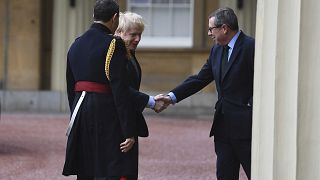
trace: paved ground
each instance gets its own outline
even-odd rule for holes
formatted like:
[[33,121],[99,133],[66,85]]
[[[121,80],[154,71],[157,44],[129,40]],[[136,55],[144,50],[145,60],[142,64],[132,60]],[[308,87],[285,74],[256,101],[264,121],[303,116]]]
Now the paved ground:
[[[215,157],[213,144],[213,140],[208,136],[211,125],[210,118],[194,119],[176,118],[156,116],[146,116],[150,132],[150,137],[146,138],[140,139],[140,151],[139,180],[215,180]],[[6,114],[1,116],[0,125],[0,180],[62,180],[75,179],[75,177],[65,177],[61,175],[64,159],[65,143],[66,141],[65,132],[68,121],[68,115],[36,114]],[[242,170],[240,174],[242,180],[246,179]]]

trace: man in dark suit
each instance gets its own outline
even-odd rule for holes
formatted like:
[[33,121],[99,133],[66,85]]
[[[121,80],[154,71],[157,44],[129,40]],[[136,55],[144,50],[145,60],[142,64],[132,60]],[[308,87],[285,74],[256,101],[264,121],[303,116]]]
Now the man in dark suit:
[[145,107],[156,108],[159,102],[155,102],[153,97],[145,94],[138,91],[138,87],[132,87],[132,73],[127,69],[130,62],[129,58],[130,56],[122,39],[114,36],[113,35],[119,24],[119,5],[113,0],[97,0],[94,9],[94,24],[72,44],[68,52],[67,59],[67,68],[66,75],[69,106],[72,114],[67,133],[68,137],[65,162],[63,171],[63,175],[77,175],[77,180],[91,180],[95,179],[112,180],[120,180],[121,176],[125,176],[127,180],[137,180],[138,158],[138,147],[135,143],[138,136],[144,137],[148,136],[148,129],[144,118],[142,112]]
[[[135,55],[137,47],[141,39],[142,34],[145,26],[142,16],[132,12],[125,12],[120,14],[119,21],[119,25],[115,33],[115,35],[120,37],[126,44],[129,55],[129,60],[127,65],[127,69],[129,76],[129,86],[139,92],[141,82],[142,74],[140,65]],[[141,112],[142,112],[145,106],[145,102],[139,100],[142,93],[137,93],[137,96],[133,98],[136,99],[138,109],[136,111],[136,116],[132,118],[137,121],[138,128],[142,128],[146,127],[145,123],[144,118]],[[135,143],[133,146],[131,151],[135,151],[136,155],[129,159],[127,159],[127,163],[134,163],[136,167],[138,167],[138,141],[138,137],[135,137]],[[138,179],[138,168],[136,169],[136,175],[129,180]],[[144,104],[139,105],[139,102]]]
[[209,21],[208,36],[212,38],[217,44],[212,47],[210,55],[207,61],[203,66],[199,73],[188,78],[180,85],[173,89],[167,96],[161,98],[168,103],[174,104],[194,94],[209,84],[210,82],[215,81],[218,97],[215,107],[214,121],[210,132],[210,136],[214,136],[215,148],[217,156],[217,176],[218,180],[235,180],[239,179],[239,169],[241,164],[244,169],[248,179],[250,179],[251,157],[251,138],[252,116],[253,83],[254,71],[254,56],[255,40],[239,31],[237,17],[232,9],[228,8],[221,8],[213,12],[209,17]]

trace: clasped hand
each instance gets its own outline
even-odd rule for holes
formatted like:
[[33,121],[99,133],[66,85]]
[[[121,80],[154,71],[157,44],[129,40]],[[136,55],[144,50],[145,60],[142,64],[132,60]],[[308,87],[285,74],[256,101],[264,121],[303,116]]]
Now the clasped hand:
[[133,146],[135,142],[135,141],[134,137],[130,137],[132,138],[127,138],[125,141],[120,144],[120,150],[125,153],[126,152],[128,152]]
[[160,94],[154,97],[155,101],[156,102],[154,107],[154,111],[158,113],[163,111],[165,109],[171,104],[172,104],[172,101],[170,97],[171,96]]

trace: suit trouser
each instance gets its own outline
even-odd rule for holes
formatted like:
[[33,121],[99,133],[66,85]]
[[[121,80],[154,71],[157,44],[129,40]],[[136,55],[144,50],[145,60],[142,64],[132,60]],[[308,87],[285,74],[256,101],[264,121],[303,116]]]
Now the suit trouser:
[[223,138],[215,137],[214,142],[215,140],[215,149],[217,157],[217,163],[216,161],[217,171],[217,179],[220,180],[238,180],[239,178],[239,174],[240,166],[241,164],[243,168],[249,180],[250,180],[251,166],[251,139],[244,140],[234,139]]
[[217,179],[220,180],[238,180],[239,178],[239,174],[240,164],[241,164],[249,180],[250,180],[251,166],[251,141],[249,140],[244,141],[238,140],[231,140],[227,141],[216,139],[215,140],[215,149],[217,156],[217,164],[216,162],[217,170]]

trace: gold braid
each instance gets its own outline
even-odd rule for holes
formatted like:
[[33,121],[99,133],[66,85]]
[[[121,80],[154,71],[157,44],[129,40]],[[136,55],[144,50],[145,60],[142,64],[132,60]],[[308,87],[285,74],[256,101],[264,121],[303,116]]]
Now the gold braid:
[[108,80],[110,80],[110,76],[109,72],[110,74],[109,70],[111,59],[113,55],[115,49],[115,45],[116,39],[113,39],[111,42],[107,52],[105,64],[105,73],[107,77]]

